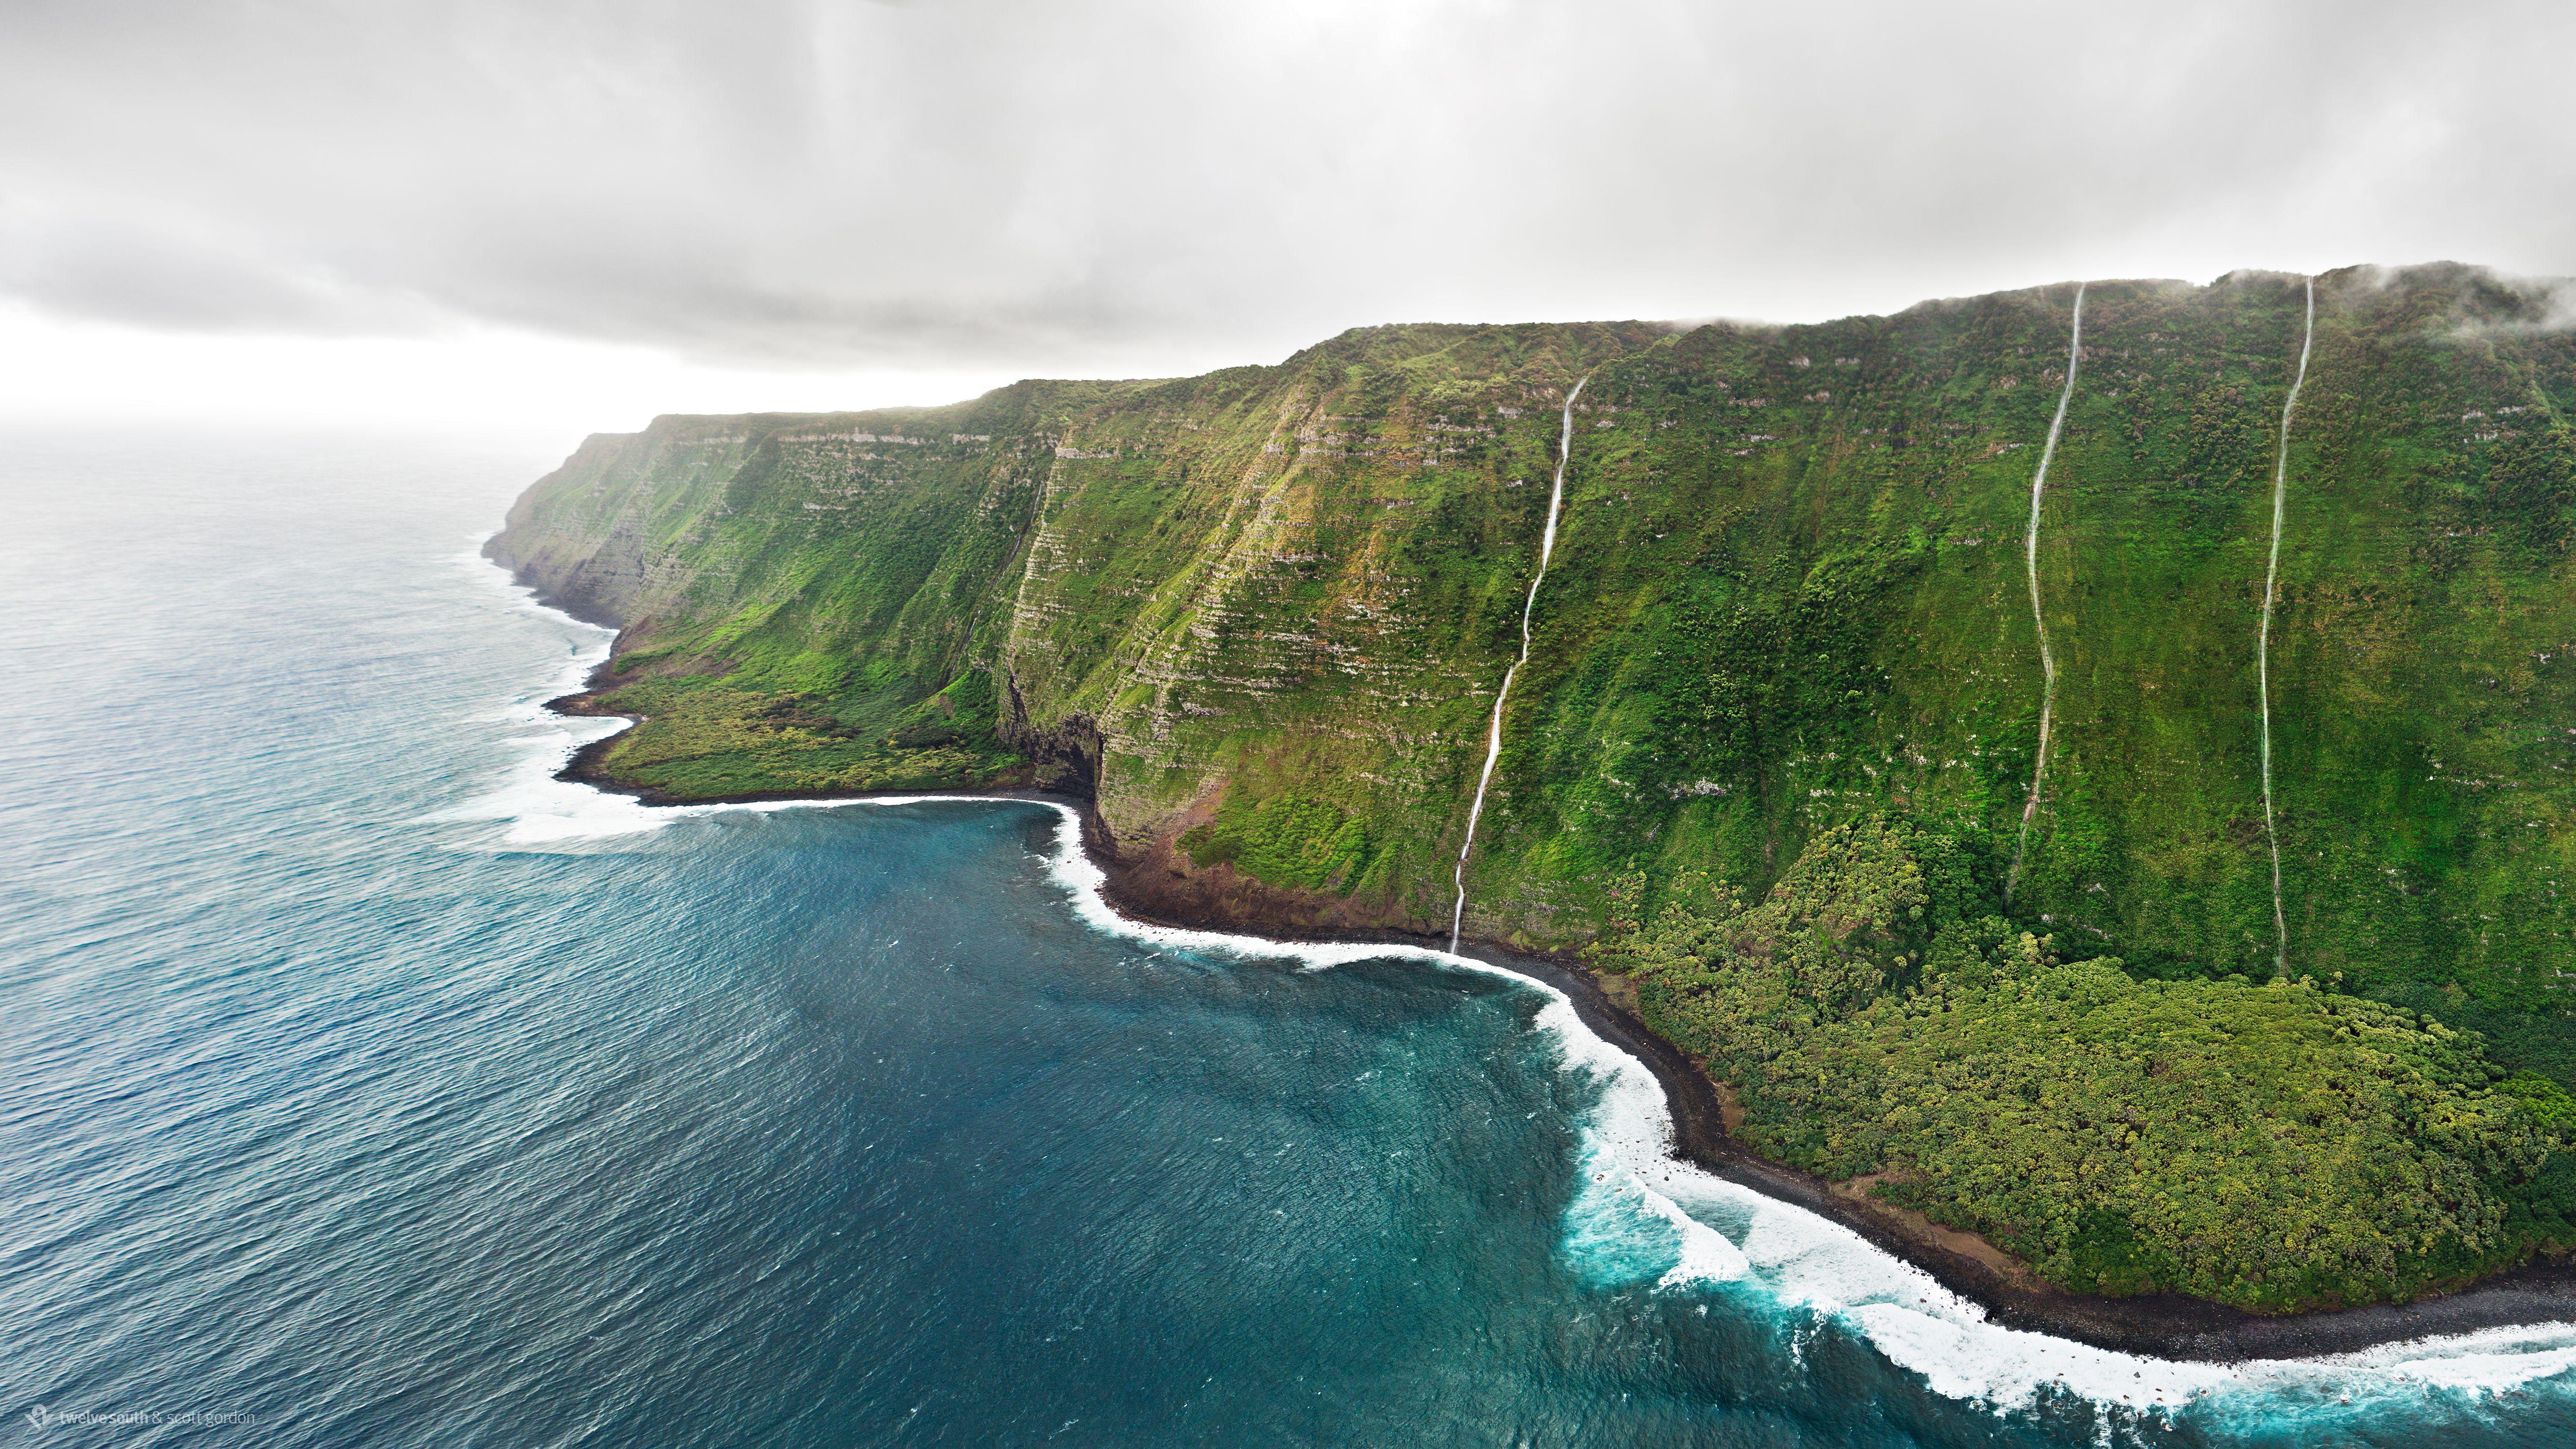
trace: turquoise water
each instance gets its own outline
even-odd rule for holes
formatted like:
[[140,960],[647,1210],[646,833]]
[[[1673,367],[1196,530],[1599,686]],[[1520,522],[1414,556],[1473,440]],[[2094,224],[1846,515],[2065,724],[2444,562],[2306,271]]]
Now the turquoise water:
[[601,648],[600,632],[536,607],[472,558],[472,544],[544,458],[370,442],[16,437],[3,448],[7,718],[0,755],[0,1435],[34,1444],[449,1445],[1346,1445],[2563,1444],[2576,1441],[2576,1331],[2554,1329],[2403,1347],[2326,1365],[2166,1366],[1992,1329],[1920,1277],[1826,1224],[1659,1161],[1660,1095],[1540,987],[1451,963],[1123,929],[1098,906],[1050,808],[976,801],[657,814],[545,778],[592,722],[552,721],[535,708]]

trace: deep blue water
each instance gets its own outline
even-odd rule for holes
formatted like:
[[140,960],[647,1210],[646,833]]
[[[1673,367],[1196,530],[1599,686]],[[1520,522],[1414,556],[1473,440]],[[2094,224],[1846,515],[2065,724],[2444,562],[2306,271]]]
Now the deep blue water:
[[544,457],[382,441],[17,437],[0,446],[0,640],[8,685],[0,789],[0,1433],[29,1444],[454,1445],[1348,1445],[2561,1444],[2576,1442],[2576,1330],[2497,1335],[2317,1365],[2177,1369],[2002,1332],[1834,1228],[1656,1163],[1652,1085],[1600,1053],[1541,989],[1416,959],[1316,960],[1102,929],[1044,806],[957,802],[666,817],[541,781],[573,730],[534,713],[600,637],[515,595],[467,555]]

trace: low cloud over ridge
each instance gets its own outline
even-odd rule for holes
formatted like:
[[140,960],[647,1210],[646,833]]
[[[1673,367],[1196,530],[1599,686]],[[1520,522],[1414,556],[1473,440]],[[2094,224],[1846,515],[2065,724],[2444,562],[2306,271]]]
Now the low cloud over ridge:
[[1356,322],[1713,314],[1819,317],[2074,275],[2181,274],[2453,256],[2529,272],[2576,271],[2576,153],[2553,106],[2576,18],[2546,6],[2190,5],[2090,14],[2043,6],[1721,7],[1681,3],[1204,5],[468,3],[435,7],[216,4],[21,4],[0,28],[0,294],[58,315],[181,331],[406,336],[485,324],[658,348],[734,365],[1119,372],[1267,358]]

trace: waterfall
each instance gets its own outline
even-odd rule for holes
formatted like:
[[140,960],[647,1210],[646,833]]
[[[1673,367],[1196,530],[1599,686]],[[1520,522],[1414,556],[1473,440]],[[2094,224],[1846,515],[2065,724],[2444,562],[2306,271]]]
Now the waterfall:
[[2003,897],[2009,907],[2023,864],[2028,834],[2041,794],[2049,751],[2057,675],[2044,619],[2036,564],[2045,482],[2076,380],[2081,350],[2081,315],[2086,284],[2079,282],[2073,305],[2070,345],[2066,377],[2032,485],[2030,516],[2026,539],[2026,561],[2028,584],[2044,678],[2038,745],[2033,777],[2018,832],[2015,853]]
[[2274,605],[2283,526],[2288,450],[2292,417],[2309,361],[2313,338],[2314,306],[2313,276],[2306,279],[2306,312],[2303,340],[2296,374],[2284,404],[2277,447],[2275,486],[2272,495],[2271,539],[2258,643],[2258,671],[2261,719],[2261,773],[2266,834],[2270,855],[2276,935],[2276,973],[2286,975],[2286,926],[2283,908],[2279,845],[2274,820],[2268,662],[2268,643]]
[[1463,877],[1486,793],[1498,760],[1504,707],[1518,669],[1527,663],[1530,654],[1532,611],[1551,558],[1573,433],[1572,408],[1590,377],[1586,374],[1568,394],[1563,409],[1559,453],[1543,532],[1538,567],[1526,597],[1521,622],[1521,645],[1517,660],[1506,668],[1489,724],[1488,746],[1453,878],[1455,897],[1450,951],[1457,952],[1462,929],[1465,894]]

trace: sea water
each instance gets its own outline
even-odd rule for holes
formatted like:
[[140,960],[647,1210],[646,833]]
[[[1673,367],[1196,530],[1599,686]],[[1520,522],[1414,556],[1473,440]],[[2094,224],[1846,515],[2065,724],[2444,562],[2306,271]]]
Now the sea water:
[[543,455],[412,440],[17,435],[0,446],[0,678],[0,1432],[23,1444],[454,1445],[1336,1445],[2565,1444],[2576,1439],[2576,1330],[2547,1327],[2396,1346],[2331,1361],[2178,1366],[2008,1331],[1836,1226],[1670,1163],[1660,1090],[1542,986],[1443,953],[1301,948],[1121,923],[1054,808],[973,800],[661,813],[549,778],[573,745],[615,725],[543,712],[603,651],[605,633],[536,605],[473,552]]

